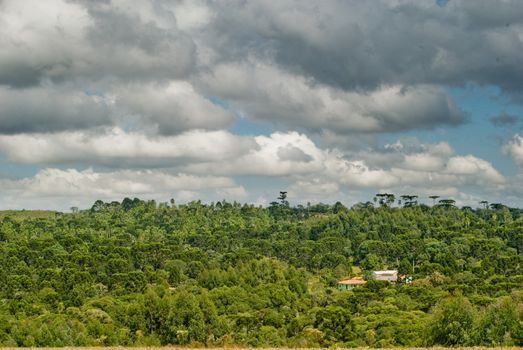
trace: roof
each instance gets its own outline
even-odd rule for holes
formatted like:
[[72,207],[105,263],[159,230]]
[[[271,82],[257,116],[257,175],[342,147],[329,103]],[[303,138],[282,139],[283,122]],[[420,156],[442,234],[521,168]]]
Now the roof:
[[350,279],[346,280],[342,280],[337,282],[337,284],[352,285],[361,285],[366,283],[366,281],[365,280],[357,279]]
[[398,271],[396,270],[384,270],[380,271],[374,271],[374,274],[381,275],[393,275],[398,273]]

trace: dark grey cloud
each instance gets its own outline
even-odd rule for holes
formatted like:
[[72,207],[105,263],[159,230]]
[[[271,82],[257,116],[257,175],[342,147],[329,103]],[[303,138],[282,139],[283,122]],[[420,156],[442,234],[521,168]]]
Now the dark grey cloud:
[[[315,133],[381,133],[459,125],[467,118],[444,89],[448,85],[462,85],[468,82],[498,86],[515,96],[523,90],[523,38],[523,2],[507,0],[496,3],[489,1],[451,1],[441,7],[434,1],[292,1],[141,1],[130,4],[124,1],[71,1],[5,0],[0,3],[0,84],[16,89],[32,87],[60,89],[66,86],[78,95],[93,90],[103,97],[113,96],[116,102],[110,106],[114,123],[126,126],[138,119],[140,127],[165,135],[170,135],[193,129],[217,130],[229,127],[233,121],[233,112],[243,113],[248,117]],[[50,108],[35,122],[28,117],[35,114],[21,106],[20,113],[10,109],[8,115],[27,117],[5,124],[4,131],[10,133],[95,127],[107,124],[107,113],[95,105],[90,117],[72,109],[68,118],[50,116]],[[193,89],[191,98],[178,100],[159,90],[161,98],[140,91],[134,86],[168,86],[174,81],[188,83]],[[237,111],[228,111],[209,102],[214,96],[230,105]],[[44,128],[38,120],[58,121]],[[58,105],[63,102],[45,102]]]
[[43,88],[43,87],[24,89],[11,89],[0,86],[0,134],[11,134],[37,132],[49,132],[91,128],[111,124],[111,109],[104,100],[94,96],[90,96],[82,92],[70,91],[63,89]]
[[36,67],[26,64],[22,62],[8,62],[0,67],[0,82],[7,85],[18,88],[31,87],[39,84],[42,74],[41,70]]
[[37,133],[44,133],[96,128],[102,126],[121,126],[129,130],[139,130],[150,134],[173,135],[194,129],[209,130],[221,130],[230,126],[234,120],[233,114],[224,108],[213,103],[195,91],[192,85],[184,81],[174,81],[168,84],[138,84],[119,86],[100,94],[81,91],[74,87],[52,85],[24,88],[9,88],[0,86],[0,134]]
[[86,42],[96,50],[100,50],[102,55],[101,60],[96,65],[103,69],[97,74],[101,76],[113,75],[121,79],[153,81],[187,77],[195,68],[196,58],[196,47],[191,37],[178,29],[173,13],[153,2],[151,6],[153,11],[152,18],[139,16],[139,12],[128,12],[117,7],[103,6],[98,6],[88,3],[89,13],[95,25],[87,32],[87,38]]
[[518,93],[523,87],[523,70],[520,63],[523,59],[523,42],[521,38],[521,31],[523,24],[523,2],[515,1],[451,1],[444,7],[437,6],[434,2],[412,1],[324,1],[320,3],[312,1],[242,2],[214,3],[217,15],[214,25],[215,30],[209,32],[216,44],[215,48],[225,56],[257,55],[271,58],[288,69],[312,77],[317,81],[345,89],[373,89],[384,84],[432,84],[461,85],[467,82],[499,86],[509,92]]
[[373,89],[384,84],[462,84],[468,81],[499,86],[514,93],[523,86],[523,72],[519,64],[523,58],[523,43],[520,35],[523,24],[523,3],[519,1],[452,1],[440,8],[435,2],[407,1],[324,1],[320,3],[312,1],[245,2],[240,0],[208,3],[211,12],[210,23],[193,30],[179,28],[180,2],[156,1],[135,3],[131,8],[124,3],[101,1],[52,2],[46,5],[55,16],[34,16],[33,24],[21,31],[6,18],[16,13],[16,1],[4,1],[0,6],[5,18],[0,17],[0,23],[4,23],[0,59],[0,82],[13,86],[27,86],[45,79],[101,78],[111,76],[121,79],[160,79],[184,77],[209,63],[203,52],[211,48],[212,63],[240,60],[251,55],[274,60],[289,70],[312,77],[317,81],[345,89]]
[[494,3],[488,0],[472,1],[461,0],[452,2],[456,5],[455,9],[461,12],[462,23],[472,29],[477,29],[491,31],[497,30],[502,32],[506,30],[511,33],[515,29],[517,34],[517,28],[522,25],[523,19],[520,17],[523,12],[523,5],[520,1],[514,0],[507,0],[499,1]]
[[330,132],[337,134],[395,132],[416,129],[430,129],[442,125],[458,125],[466,121],[466,115],[443,88],[424,85],[407,87],[393,86],[385,86],[372,91],[344,91],[325,84],[315,83],[303,76],[295,75],[276,66],[256,62],[242,63],[217,65],[211,73],[202,74],[199,83],[200,88],[208,94],[219,96],[230,102],[232,106],[249,117],[293,128],[301,128],[315,133]]
[[501,112],[500,114],[493,116],[489,119],[491,123],[495,126],[501,127],[506,126],[512,126],[517,125],[520,121],[521,123],[521,119],[518,115],[510,114],[505,112]]
[[130,115],[137,118],[142,129],[152,129],[162,135],[172,135],[193,129],[218,130],[229,127],[234,120],[233,114],[224,108],[213,103],[195,91],[192,85],[183,81],[176,81],[169,84],[136,84],[118,88],[115,92],[115,104],[126,120]]

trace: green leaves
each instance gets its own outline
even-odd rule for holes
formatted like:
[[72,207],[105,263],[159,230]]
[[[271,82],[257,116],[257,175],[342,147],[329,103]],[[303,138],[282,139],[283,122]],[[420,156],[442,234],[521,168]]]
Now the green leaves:
[[[280,203],[268,208],[224,202],[205,204],[198,202],[181,205],[127,199],[122,204],[97,202],[92,210],[57,216],[26,218],[18,220],[5,219],[0,222],[0,346],[135,345],[243,346],[350,347],[421,346],[425,344],[506,346],[523,344],[523,297],[520,292],[523,280],[520,234],[523,220],[519,211],[507,208],[472,210],[433,208],[417,205],[408,208],[359,206],[349,210],[340,203],[291,207]],[[396,284],[385,281],[372,281],[351,291],[337,291],[334,286],[339,279],[368,276],[377,269],[394,269],[413,278],[413,284]]]
[[471,345],[473,342],[473,323],[475,316],[475,311],[468,299],[462,296],[457,296],[441,301],[434,309],[431,321],[432,326],[429,331],[430,341],[430,345],[436,344],[445,346],[466,345]]

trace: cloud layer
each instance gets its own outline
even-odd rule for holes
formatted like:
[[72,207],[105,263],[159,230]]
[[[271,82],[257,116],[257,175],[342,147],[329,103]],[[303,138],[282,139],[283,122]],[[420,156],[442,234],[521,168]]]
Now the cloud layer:
[[204,74],[201,79],[204,90],[232,102],[236,108],[246,115],[277,124],[284,124],[292,128],[305,128],[313,131],[330,130],[338,133],[399,131],[422,128],[431,128],[438,125],[456,125],[464,122],[464,115],[442,88],[422,85],[405,88],[398,86],[383,86],[371,92],[345,91],[313,81],[302,76],[297,76],[272,66],[251,62],[249,63],[233,63],[216,66],[213,72]]
[[137,196],[143,198],[167,201],[170,197],[181,201],[193,200],[195,195],[201,195],[202,199],[211,199],[215,200],[224,197],[240,200],[245,199],[246,193],[244,188],[236,184],[234,180],[226,177],[208,176],[199,176],[184,174],[173,174],[166,172],[153,170],[137,171],[126,170],[110,172],[97,172],[90,169],[85,170],[46,168],[40,171],[32,177],[24,178],[17,180],[0,180],[0,185],[4,192],[0,200],[1,205],[9,204],[14,208],[36,205],[46,209],[45,203],[60,201],[65,201],[69,203],[86,207],[99,199],[109,201],[129,196]]
[[[4,181],[1,186],[15,197],[25,198],[40,197],[73,197],[77,199],[116,198],[131,194],[139,196],[166,198],[166,194],[178,191],[220,199],[219,194],[235,198],[248,198],[248,191],[234,180],[237,176],[253,176],[270,178],[283,177],[290,181],[290,194],[294,200],[309,200],[313,198],[339,197],[343,188],[354,191],[398,191],[428,196],[432,194],[464,196],[463,188],[482,188],[482,192],[503,190],[507,182],[505,177],[496,170],[490,162],[472,155],[457,155],[447,143],[427,144],[400,141],[372,151],[361,151],[349,155],[338,150],[322,149],[304,134],[293,132],[283,133],[279,132],[266,136],[238,136],[221,132],[192,132],[172,137],[162,137],[152,140],[143,135],[111,129],[107,134],[90,137],[79,132],[54,134],[52,139],[44,134],[0,136],[0,150],[16,161],[43,165],[79,162],[115,169],[102,171],[50,168],[43,169],[32,177]],[[140,170],[143,166],[153,170]]]
[[[464,202],[510,191],[518,176],[507,175],[495,167],[492,155],[456,151],[444,132],[474,124],[476,116],[462,107],[452,88],[467,86],[495,86],[510,103],[522,104],[523,6],[520,1],[449,1],[445,5],[409,0],[363,2],[359,1],[193,1],[139,0],[130,5],[127,1],[5,0],[0,2],[0,174],[0,186],[10,194],[0,198],[4,206],[34,205],[39,198],[51,198],[54,187],[59,208],[79,197],[117,197],[128,195],[159,196],[171,191],[186,199],[230,197],[252,200],[268,197],[284,185],[297,200],[348,199],[350,194],[360,199],[377,190],[410,191],[456,196]],[[523,166],[521,134],[514,130],[514,136],[498,151]],[[489,114],[491,124],[513,129],[519,126],[519,114],[502,111]],[[418,136],[433,130],[438,136],[427,141]]]

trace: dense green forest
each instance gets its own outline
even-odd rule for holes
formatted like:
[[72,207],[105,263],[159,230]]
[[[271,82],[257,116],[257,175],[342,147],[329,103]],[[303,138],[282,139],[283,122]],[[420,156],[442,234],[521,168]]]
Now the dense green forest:
[[[523,345],[523,212],[500,205],[479,209],[457,208],[451,203],[429,206],[410,201],[402,208],[392,207],[384,195],[375,206],[371,203],[359,204],[349,210],[340,203],[290,207],[284,196],[266,208],[245,204],[222,202],[207,204],[193,202],[183,205],[126,199],[121,202],[106,203],[98,201],[89,209],[67,214],[47,212],[34,217],[7,212],[0,220],[0,346],[126,345],[150,345],[183,344],[198,346],[288,346],[293,347],[366,346],[370,347],[452,345]],[[398,269],[400,273],[414,277],[411,284],[370,281],[349,291],[336,290],[336,280],[358,275],[367,276],[376,269]]]

